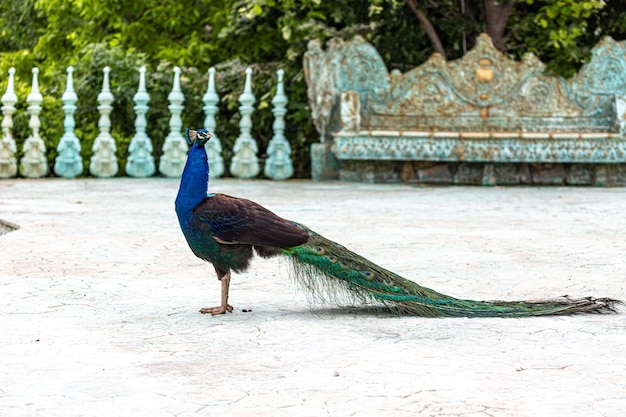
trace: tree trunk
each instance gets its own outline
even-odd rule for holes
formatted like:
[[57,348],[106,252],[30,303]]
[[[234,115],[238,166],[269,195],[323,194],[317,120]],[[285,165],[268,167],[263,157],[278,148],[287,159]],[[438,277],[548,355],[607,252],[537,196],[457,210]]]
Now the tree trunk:
[[417,0],[407,0],[407,4],[417,19],[420,23],[430,40],[434,50],[445,58],[446,58],[446,54],[440,39],[435,29],[430,22],[422,10],[417,8]]
[[484,0],[485,19],[487,24],[487,32],[491,37],[494,45],[498,50],[503,51],[505,48],[506,41],[505,32],[508,20],[511,14],[515,0]]

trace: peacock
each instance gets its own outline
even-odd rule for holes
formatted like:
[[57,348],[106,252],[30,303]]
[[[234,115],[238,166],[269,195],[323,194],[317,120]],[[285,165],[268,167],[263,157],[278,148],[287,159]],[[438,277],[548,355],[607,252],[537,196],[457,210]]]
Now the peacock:
[[207,129],[187,130],[186,137],[190,148],[175,202],[175,208],[181,229],[193,253],[198,257],[212,264],[221,283],[221,304],[215,307],[203,308],[199,312],[215,315],[234,311],[228,300],[231,271],[242,272],[248,268],[255,253],[262,257],[285,256],[289,258],[296,278],[309,290],[328,298],[349,299],[390,309],[400,314],[434,317],[516,317],[567,314],[585,312],[604,313],[615,312],[620,301],[609,298],[562,298],[532,301],[476,301],[455,298],[422,286],[385,269],[298,223],[284,219],[253,201],[217,193],[208,193],[209,168],[204,144],[213,136]]

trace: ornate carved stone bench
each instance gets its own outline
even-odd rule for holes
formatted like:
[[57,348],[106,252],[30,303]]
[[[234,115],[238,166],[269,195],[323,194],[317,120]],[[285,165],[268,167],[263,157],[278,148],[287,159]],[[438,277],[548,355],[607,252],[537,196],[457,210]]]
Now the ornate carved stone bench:
[[420,66],[404,74],[389,72],[375,48],[359,37],[347,42],[337,39],[330,40],[325,51],[318,41],[311,41],[304,63],[312,115],[322,140],[311,148],[313,178],[319,180],[335,178],[365,181],[407,181],[489,185],[525,183],[555,183],[609,185],[626,184],[626,44],[607,37],[593,48],[591,60],[571,79],[544,75],[545,65],[532,54],[525,55],[521,62],[511,60],[494,48],[489,37],[483,34],[477,38],[476,46],[461,59],[448,62],[436,53]]

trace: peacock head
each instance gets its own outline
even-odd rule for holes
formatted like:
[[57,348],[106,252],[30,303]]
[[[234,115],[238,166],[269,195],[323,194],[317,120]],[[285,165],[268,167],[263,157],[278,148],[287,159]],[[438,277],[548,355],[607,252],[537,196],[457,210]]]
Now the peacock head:
[[198,144],[198,146],[202,146],[212,138],[213,134],[207,130],[203,128],[197,130],[193,130],[187,129],[186,132],[186,139],[189,146],[191,146],[194,142]]

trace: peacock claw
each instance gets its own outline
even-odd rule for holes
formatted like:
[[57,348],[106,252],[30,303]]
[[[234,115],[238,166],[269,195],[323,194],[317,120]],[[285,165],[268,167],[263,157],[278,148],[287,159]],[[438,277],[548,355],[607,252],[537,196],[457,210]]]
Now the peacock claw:
[[229,305],[224,306],[210,307],[202,308],[198,311],[203,314],[208,314],[215,315],[224,314],[227,312],[232,313],[233,309],[233,307]]

